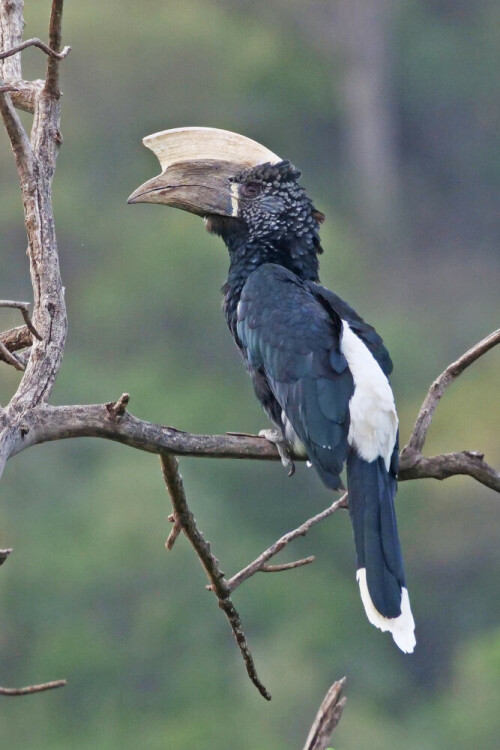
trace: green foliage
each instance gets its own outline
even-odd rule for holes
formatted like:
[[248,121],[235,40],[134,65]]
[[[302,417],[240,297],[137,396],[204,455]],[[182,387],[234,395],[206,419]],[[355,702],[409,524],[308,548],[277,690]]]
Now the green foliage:
[[[462,2],[467,22],[441,16],[442,3],[404,2],[398,28],[399,59],[393,75],[397,108],[406,127],[400,153],[405,202],[411,207],[415,238],[401,236],[397,247],[375,252],[352,223],[353,205],[342,215],[334,201],[348,176],[335,137],[342,119],[339,71],[287,21],[271,24],[258,14],[214,2],[133,2],[68,3],[65,12],[65,41],[74,47],[63,68],[63,147],[59,159],[53,198],[71,324],[67,352],[54,397],[56,403],[103,402],[129,390],[134,414],[196,432],[254,431],[265,424],[220,313],[220,292],[228,264],[223,246],[194,217],[157,207],[125,205],[129,193],[158,169],[151,154],[141,147],[139,138],[152,131],[184,124],[214,125],[247,133],[302,166],[306,186],[329,218],[323,229],[322,278],[379,328],[393,353],[402,438],[407,436],[429,383],[451,360],[495,326],[498,316],[497,249],[489,240],[493,219],[484,219],[500,172],[493,101],[498,93],[496,26],[498,8],[492,3]],[[82,440],[43,446],[12,459],[2,482],[2,546],[14,546],[14,553],[1,570],[0,684],[17,685],[68,677],[65,690],[3,703],[2,739],[17,750],[130,750],[140,745],[145,750],[289,750],[301,745],[327,685],[346,673],[349,703],[333,740],[340,750],[497,748],[500,728],[495,708],[500,684],[500,592],[497,502],[490,492],[463,479],[401,485],[399,520],[417,625],[418,651],[407,658],[366,622],[354,580],[351,535],[347,515],[337,516],[295,543],[287,559],[315,552],[315,564],[290,573],[252,578],[235,596],[260,674],[274,697],[266,706],[249,683],[225,621],[205,587],[204,573],[183,538],[166,554],[168,502],[155,458],[112,444]],[[240,568],[283,533],[328,504],[330,496],[305,466],[289,481],[278,465],[190,460],[181,461],[188,496],[201,526],[228,574]],[[483,449],[491,463],[500,462],[496,418],[498,354],[493,351],[446,394],[429,436],[429,451]],[[0,132],[2,297],[30,298],[19,197],[5,134]],[[42,35],[47,22],[47,2],[26,3],[26,37]],[[18,381],[18,373],[0,364],[0,403],[5,403]],[[485,123],[484,138],[470,143],[463,122],[467,111]],[[452,244],[455,211],[468,216],[467,242]],[[33,49],[25,53],[25,76],[40,77],[43,61]],[[459,202],[444,174],[463,176]],[[2,326],[17,325],[16,315],[2,312]],[[473,229],[471,201],[484,221]]]

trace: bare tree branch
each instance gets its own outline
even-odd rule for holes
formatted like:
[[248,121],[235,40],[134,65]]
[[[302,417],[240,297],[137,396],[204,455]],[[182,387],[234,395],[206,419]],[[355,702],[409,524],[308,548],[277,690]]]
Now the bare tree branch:
[[182,478],[178,470],[178,463],[175,457],[167,454],[160,454],[160,460],[162,473],[171,499],[175,517],[197,554],[210,581],[212,591],[216,594],[219,605],[226,615],[243,658],[249,677],[264,698],[270,700],[271,696],[259,678],[255,666],[241,623],[240,617],[229,596],[230,592],[227,582],[217,560],[211,551],[210,544],[206,542],[198,529],[193,515],[189,509],[184,490]]
[[[40,443],[56,440],[80,437],[97,437],[119,442],[134,448],[157,454],[166,452],[181,456],[194,456],[212,458],[239,458],[249,460],[281,460],[274,444],[259,436],[231,435],[200,435],[187,433],[172,427],[140,420],[126,411],[122,416],[114,417],[109,404],[54,406],[42,403],[38,408],[26,410],[23,417],[23,424],[26,429],[22,440],[14,435],[9,455],[14,455],[27,448]],[[500,492],[500,473],[485,463],[480,453],[468,452],[445,454],[429,458],[417,455],[405,449],[402,454],[399,475],[400,481],[422,478],[444,479],[455,474],[467,475],[494,490]],[[302,456],[293,456],[294,461],[304,461]]]
[[500,493],[500,473],[485,462],[483,454],[477,451],[465,451],[454,453],[442,454],[432,457],[428,457],[413,452],[405,447],[401,457],[399,481],[427,478],[442,480],[458,475],[466,475],[495,491]]
[[0,695],[9,696],[23,696],[55,689],[65,686],[68,682],[64,679],[36,685],[19,688],[10,688],[0,687]]
[[[20,327],[13,328],[0,333],[0,343],[2,343],[9,352],[15,352],[26,348],[32,346],[32,335],[27,326],[18,326]],[[2,356],[0,354],[0,361],[4,361]]]
[[41,40],[37,38],[31,38],[13,48],[0,53],[0,60],[4,59],[16,54],[29,47],[38,47],[49,56],[57,60],[62,60],[70,51],[72,47],[66,46],[60,53],[51,48]]
[[500,328],[487,336],[467,351],[457,360],[449,365],[432,384],[419,412],[418,416],[408,443],[404,450],[410,449],[418,453],[422,451],[428,430],[439,402],[446,388],[468,367],[492,348],[500,343]]
[[346,697],[340,698],[341,694],[346,681],[345,677],[340,680],[335,682],[329,689],[321,704],[310,731],[303,750],[326,750],[331,738],[333,732],[339,721],[344,708],[346,704]]
[[52,0],[52,7],[49,25],[49,44],[56,54],[49,57],[48,61],[47,72],[45,87],[45,92],[49,95],[55,98],[59,98],[60,94],[59,87],[59,62],[65,55],[65,50],[69,51],[70,48],[65,48],[58,56],[61,47],[62,35],[62,20],[63,4],[64,0]]
[[[32,284],[34,295],[34,327],[42,339],[34,342],[33,351],[18,389],[8,408],[19,414],[19,409],[29,408],[48,399],[61,364],[65,343],[67,324],[63,290],[60,274],[51,200],[51,187],[57,154],[61,139],[59,128],[60,114],[59,95],[57,86],[59,61],[49,57],[47,83],[37,98],[30,143],[8,95],[0,94],[0,111],[10,138],[15,155],[23,198]],[[2,36],[12,38],[17,35],[8,32],[9,24],[17,29],[22,28],[22,1],[12,0],[2,8],[2,28],[8,31]],[[50,47],[58,52],[60,48],[60,28],[62,0],[53,0],[49,34]],[[11,429],[2,434],[3,443],[12,442],[13,436]],[[2,452],[8,450],[0,445],[0,469],[2,465]],[[16,72],[19,79],[21,75],[20,65]],[[8,49],[20,43],[18,38]],[[9,59],[17,59],[15,54]]]
[[[18,0],[14,2],[7,2],[2,0],[0,11],[0,49],[8,50],[17,46],[22,42],[22,36],[24,27],[23,10],[23,3]],[[16,82],[22,78],[21,69],[21,54],[16,54],[0,62],[0,76],[10,83]]]
[[6,308],[10,308],[19,309],[23,317],[25,323],[28,329],[34,337],[41,341],[42,337],[40,335],[36,330],[32,323],[29,311],[30,306],[29,302],[16,301],[4,300],[0,300],[0,307]]
[[165,544],[166,551],[170,551],[172,550],[176,540],[182,532],[182,525],[180,521],[176,516],[174,512],[169,516],[168,520],[174,524],[169,534]]
[[300,559],[292,562],[280,564],[272,565],[263,565],[259,568],[259,572],[264,572],[271,573],[284,571],[294,569],[313,563],[316,559],[314,555],[306,558]]
[[24,371],[25,367],[18,357],[11,353],[8,348],[7,348],[0,339],[0,359],[13,366],[16,370]]
[[311,527],[333,514],[340,508],[347,507],[346,501],[347,497],[347,492],[342,497],[334,502],[330,507],[308,520],[296,529],[284,535],[266,550],[257,558],[238,573],[233,576],[227,581],[227,585],[230,592],[234,591],[238,586],[261,569],[269,560],[277,554],[289,543],[300,536],[305,536]]

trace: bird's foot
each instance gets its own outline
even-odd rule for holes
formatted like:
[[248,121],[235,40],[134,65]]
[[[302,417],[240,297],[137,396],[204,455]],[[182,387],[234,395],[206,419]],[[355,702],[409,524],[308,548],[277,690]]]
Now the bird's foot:
[[263,437],[276,446],[281,459],[282,464],[287,470],[289,478],[295,473],[295,465],[291,457],[289,445],[284,438],[282,432],[276,429],[264,429],[259,431],[259,436]]

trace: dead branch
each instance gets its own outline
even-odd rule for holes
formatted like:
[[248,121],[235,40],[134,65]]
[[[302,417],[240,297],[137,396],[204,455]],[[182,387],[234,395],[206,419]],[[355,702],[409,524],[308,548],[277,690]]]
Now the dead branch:
[[[117,419],[109,410],[109,404],[54,406],[42,404],[35,408],[26,410],[23,419],[27,432],[22,442],[13,435],[10,456],[34,445],[50,441],[81,437],[102,438],[122,443],[133,448],[157,454],[165,452],[180,456],[193,456],[211,458],[226,458],[252,460],[281,460],[276,448],[263,437],[225,434],[221,435],[202,435],[188,433],[175,428],[141,420],[126,411]],[[486,463],[480,452],[459,452],[430,457],[418,456],[405,448],[401,455],[399,481],[426,478],[444,479],[457,474],[468,475],[493,490],[500,492],[500,473]],[[304,461],[303,457],[293,455],[293,461]]]
[[33,336],[39,340],[43,339],[42,338],[33,325],[31,319],[29,309],[30,311],[30,303],[28,302],[5,300],[0,300],[0,307],[7,308],[18,309],[21,313],[26,326],[29,331]]
[[259,568],[259,572],[264,572],[271,573],[284,571],[293,569],[307,565],[312,563],[316,560],[315,556],[310,556],[308,557],[291,562],[287,563],[272,565],[263,565]]
[[300,536],[305,536],[311,527],[333,514],[339,509],[346,506],[347,492],[341,498],[337,500],[325,510],[305,522],[296,529],[284,535],[266,550],[257,558],[243,569],[228,580],[227,585],[230,592],[234,591],[238,586],[261,569],[269,560],[277,554],[289,543]]
[[[34,329],[41,338],[34,341],[33,351],[16,393],[5,411],[8,424],[12,427],[20,410],[31,407],[48,399],[61,364],[67,326],[63,287],[61,282],[51,200],[51,187],[57,154],[61,140],[59,131],[60,111],[58,88],[59,60],[49,57],[47,82],[37,97],[30,141],[8,95],[0,94],[0,111],[14,151],[23,199],[32,285],[34,294]],[[2,5],[1,29],[3,46],[9,51],[23,43],[19,37],[23,26],[23,3],[19,0],[13,0]],[[60,48],[62,0],[53,0],[49,34],[49,46],[58,53]],[[6,85],[13,84],[22,79],[19,54],[15,54],[3,61],[3,73]],[[0,448],[0,468],[2,464],[2,453],[8,452],[8,445],[15,438],[11,428],[2,433],[3,444]],[[17,61],[15,67],[6,69],[7,60]],[[10,421],[9,416],[12,411],[17,415]]]
[[172,513],[167,519],[174,524],[169,534],[165,544],[165,548],[168,552],[172,550],[176,540],[179,536],[182,531],[182,525],[179,519],[177,518],[175,513]]
[[258,677],[252,655],[248,646],[239,615],[230,598],[230,590],[218,561],[212,553],[209,543],[205,541],[187,504],[182,478],[179,472],[177,459],[173,456],[166,454],[160,454],[160,461],[163,477],[168,490],[174,511],[175,518],[198,555],[210,582],[212,591],[216,594],[219,605],[226,615],[243,658],[249,677],[264,698],[270,700],[271,696]]
[[35,685],[19,688],[10,688],[0,687],[0,695],[9,696],[23,696],[55,689],[65,686],[68,682],[64,679],[61,680],[53,681],[46,683]]
[[487,336],[467,351],[457,360],[449,365],[432,384],[421,407],[408,443],[403,452],[409,450],[421,454],[428,430],[439,402],[446,388],[468,367],[492,348],[500,343],[500,328]]
[[340,719],[342,713],[347,701],[345,697],[341,698],[341,694],[346,681],[345,676],[341,680],[337,681],[331,686],[322,702],[311,728],[303,750],[326,750],[331,738],[332,734]]
[[7,348],[0,339],[0,359],[13,366],[16,370],[24,371],[25,367],[19,358],[10,352],[8,348]]
[[109,413],[115,417],[123,416],[125,412],[131,396],[127,393],[123,393],[120,397],[116,402],[112,402],[106,405]]
[[[24,349],[32,345],[32,335],[27,326],[20,326],[0,333],[0,341],[6,348],[9,352],[13,352]],[[0,354],[0,360],[4,359]]]
[[0,53],[0,60],[4,59],[16,54],[29,47],[36,47],[42,50],[47,55],[57,60],[62,60],[71,51],[71,47],[67,46],[60,53],[51,48],[41,40],[37,38],[31,38],[13,48]]
[[64,0],[52,0],[52,6],[49,24],[49,46],[56,52],[48,58],[47,72],[45,86],[45,92],[50,96],[58,99],[60,95],[59,86],[59,62],[71,48],[66,47],[58,54],[61,48],[62,36],[62,17]]

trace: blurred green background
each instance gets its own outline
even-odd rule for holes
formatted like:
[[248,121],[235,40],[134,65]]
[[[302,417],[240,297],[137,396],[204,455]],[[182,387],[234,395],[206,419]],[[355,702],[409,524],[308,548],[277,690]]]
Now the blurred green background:
[[[220,290],[228,266],[225,250],[196,217],[157,207],[125,204],[134,187],[160,171],[154,157],[140,145],[144,134],[181,125],[215,126],[242,132],[296,163],[318,208],[324,211],[322,279],[381,331],[396,363],[393,379],[405,442],[430,381],[453,359],[499,324],[500,7],[495,0],[347,0],[320,2],[222,0],[66,2],[63,40],[74,48],[62,66],[64,140],[54,184],[55,211],[70,326],[64,365],[53,398],[54,403],[103,402],[130,391],[133,414],[194,432],[255,431],[267,425],[220,314]],[[402,483],[398,499],[398,515],[419,642],[415,654],[407,657],[366,621],[355,583],[352,536],[346,514],[338,514],[288,549],[283,560],[315,553],[315,564],[287,574],[254,577],[234,595],[261,677],[274,696],[268,705],[250,684],[225,619],[204,587],[204,571],[183,538],[170,554],[164,550],[169,504],[155,457],[106,442],[83,440],[40,446],[11,460],[1,483],[1,545],[15,550],[0,576],[0,685],[16,686],[67,677],[66,689],[29,698],[4,699],[0,705],[2,741],[17,750],[192,750],[291,750],[301,748],[316,710],[330,682],[346,673],[348,706],[331,743],[338,750],[471,750],[497,750],[500,731],[500,508],[498,496],[467,478]],[[302,466],[291,481],[278,464],[186,459],[181,466],[190,503],[226,573],[234,573],[282,534],[331,502],[326,489]],[[446,394],[429,433],[427,453],[481,448],[491,463],[499,466],[498,351],[479,360]],[[31,299],[19,192],[7,137],[0,131],[1,298]],[[26,37],[46,35],[49,0],[26,0]],[[43,77],[46,63],[38,49],[23,52],[24,77]],[[0,364],[0,403],[5,403],[16,387],[19,374]],[[20,323],[15,314],[1,310],[2,329]]]

